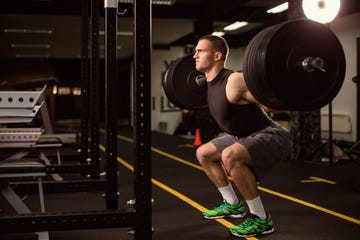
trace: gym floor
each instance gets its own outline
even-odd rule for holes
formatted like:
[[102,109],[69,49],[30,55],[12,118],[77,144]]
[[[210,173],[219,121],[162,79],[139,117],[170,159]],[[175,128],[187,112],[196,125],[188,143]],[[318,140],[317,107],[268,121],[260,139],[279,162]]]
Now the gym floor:
[[[278,163],[259,185],[262,199],[267,210],[273,217],[275,232],[269,235],[248,239],[290,240],[336,240],[340,239],[353,240],[360,239],[360,166],[359,161],[351,160],[343,160],[331,164],[312,161],[290,161]],[[210,182],[201,169],[195,157],[195,149],[192,145],[194,139],[189,139],[152,132],[152,139],[152,189],[154,202],[152,215],[154,228],[153,239],[160,240],[184,240],[195,239],[200,240],[237,239],[229,234],[227,227],[238,223],[240,219],[207,220],[203,219],[200,213],[201,209],[215,207],[221,200],[220,195]],[[83,192],[79,193],[45,193],[45,204],[48,212],[101,210],[105,208],[105,200],[100,192]],[[125,202],[134,198],[132,192],[133,173],[122,164],[126,162],[132,164],[134,158],[133,154],[132,129],[123,127],[118,131],[119,159],[119,208],[130,209]],[[70,240],[74,239],[93,240],[122,240],[133,239],[126,228],[113,228],[109,229],[93,229],[49,232],[51,240]],[[9,234],[0,232],[0,239],[5,240],[37,240],[37,235],[33,233]],[[34,211],[39,211],[39,202],[37,194],[31,194],[23,201]],[[1,215],[14,214],[13,210],[1,195],[0,201]],[[100,139],[104,139],[103,132]]]

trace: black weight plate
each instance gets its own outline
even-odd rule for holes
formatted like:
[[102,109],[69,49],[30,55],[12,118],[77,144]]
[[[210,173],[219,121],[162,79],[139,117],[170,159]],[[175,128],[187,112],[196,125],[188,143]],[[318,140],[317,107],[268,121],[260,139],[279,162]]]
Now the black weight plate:
[[[266,67],[269,74],[268,82],[273,88],[274,93],[280,100],[288,105],[290,109],[299,110],[313,110],[318,109],[326,105],[333,100],[340,90],[344,81],[346,64],[344,52],[340,42],[335,35],[329,28],[322,24],[306,19],[296,20],[281,25],[273,36],[268,46],[267,51],[270,55],[266,60]],[[317,69],[311,72],[305,71],[301,64],[306,57],[319,57],[324,60],[326,73]]]
[[207,86],[198,86],[195,81],[195,77],[199,75],[204,75],[203,73],[196,71],[195,66],[195,62],[191,54],[177,59],[171,63],[164,77],[163,82],[163,87],[165,94],[172,103],[176,106],[183,109],[203,109],[207,107]]
[[[244,75],[247,83],[251,81],[255,87],[249,89],[253,94],[255,98],[259,94],[258,100],[265,105],[275,108],[281,109],[305,111],[318,109],[326,105],[333,100],[341,88],[344,80],[345,72],[345,57],[341,44],[335,35],[325,25],[306,19],[299,19],[283,23],[262,31],[263,37],[259,38],[255,36],[254,46],[251,46],[248,60],[244,59]],[[323,59],[325,63],[324,68],[326,72],[315,70],[311,72],[305,71],[300,63],[307,57],[319,57]]]
[[271,108],[278,109],[285,109],[286,107],[283,103],[278,100],[273,94],[271,87],[267,84],[267,76],[266,69],[264,65],[265,61],[265,54],[267,46],[272,36],[276,26],[272,26],[262,30],[251,40],[246,49],[244,54],[243,65],[243,70],[244,76],[247,86],[249,90],[256,99],[261,103]]

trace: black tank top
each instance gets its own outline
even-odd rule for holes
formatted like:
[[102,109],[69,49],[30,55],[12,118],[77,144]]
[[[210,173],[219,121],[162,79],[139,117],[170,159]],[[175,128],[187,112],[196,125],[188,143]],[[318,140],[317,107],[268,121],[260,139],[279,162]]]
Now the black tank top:
[[207,98],[209,111],[221,129],[227,133],[239,137],[244,137],[262,129],[270,124],[272,120],[269,117],[257,104],[253,103],[244,104],[240,105],[229,102],[227,98],[225,89],[228,77],[234,71],[227,69],[222,69],[216,77],[215,79],[208,83]]

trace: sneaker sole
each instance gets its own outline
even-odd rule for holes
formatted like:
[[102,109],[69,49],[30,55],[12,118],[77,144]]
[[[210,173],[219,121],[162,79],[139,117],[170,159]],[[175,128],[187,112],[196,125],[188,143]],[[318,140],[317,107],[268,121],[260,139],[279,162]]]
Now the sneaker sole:
[[238,214],[224,215],[212,217],[206,216],[202,216],[206,219],[212,219],[227,218],[225,217],[232,218],[242,218],[246,216],[246,213],[242,213],[244,214]]
[[264,235],[269,234],[274,232],[274,228],[273,228],[271,229],[270,229],[261,233],[258,234],[254,234],[242,235],[235,232],[230,231],[231,234],[237,237],[241,237],[245,238],[248,237],[252,237],[260,235]]

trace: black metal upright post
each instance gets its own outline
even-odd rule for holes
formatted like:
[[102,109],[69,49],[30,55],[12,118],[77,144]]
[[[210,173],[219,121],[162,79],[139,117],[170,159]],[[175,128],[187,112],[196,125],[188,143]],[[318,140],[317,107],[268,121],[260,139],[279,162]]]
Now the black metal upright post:
[[104,0],[105,14],[105,99],[106,97],[105,106],[105,119],[106,137],[105,141],[106,149],[105,159],[106,163],[106,178],[107,182],[106,187],[106,203],[107,209],[117,209],[117,189],[118,185],[117,180],[117,106],[117,66],[116,62],[117,26],[117,16],[116,14],[117,0]]
[[85,164],[88,157],[88,152],[89,146],[88,142],[89,132],[89,88],[90,90],[89,83],[89,52],[88,48],[89,42],[89,23],[90,9],[88,0],[82,0],[81,5],[81,43],[82,41],[81,50],[81,107],[82,105],[81,112],[81,163]]
[[135,182],[134,189],[136,200],[135,209],[136,213],[135,236],[136,239],[145,239],[150,240],[152,236],[151,187],[151,87],[151,51],[152,45],[151,40],[152,12],[151,1],[145,0],[134,0],[134,45],[135,51],[134,70],[134,96],[135,102],[134,125],[135,147],[135,161],[134,165],[135,177]]
[[359,85],[360,63],[360,38],[357,38],[357,72],[357,76],[358,77],[354,78],[354,82],[356,83],[357,87],[357,103],[356,101],[357,107],[357,128],[356,141],[359,142],[360,140],[360,89]]
[[334,159],[334,152],[333,135],[333,131],[332,112],[332,103],[331,101],[328,105],[328,124],[329,125],[328,130],[328,142],[329,150],[328,148],[329,162],[332,163],[333,163]]
[[99,93],[99,0],[91,0],[91,30],[90,34],[91,44],[90,75],[90,107],[91,105],[90,118],[91,134],[90,149],[92,170],[91,175],[92,179],[98,179],[100,175],[100,167],[99,158],[100,154],[99,145],[99,104],[100,100]]

